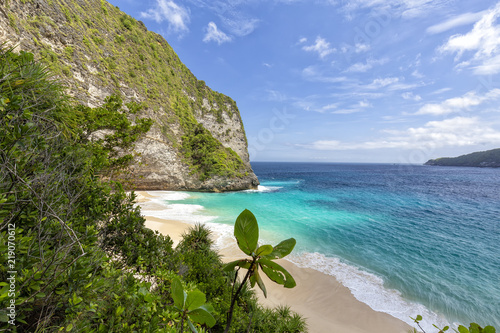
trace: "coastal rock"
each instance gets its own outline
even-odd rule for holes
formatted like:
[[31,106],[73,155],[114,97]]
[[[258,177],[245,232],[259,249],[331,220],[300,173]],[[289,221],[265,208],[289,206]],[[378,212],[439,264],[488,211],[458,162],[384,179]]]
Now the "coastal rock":
[[[69,94],[82,103],[92,107],[103,105],[106,97],[115,94],[120,95],[125,103],[132,101],[141,103],[144,107],[139,113],[130,115],[131,120],[144,117],[154,119],[154,125],[144,138],[140,139],[135,148],[136,162],[128,171],[126,185],[133,189],[155,190],[229,191],[256,188],[259,183],[250,166],[246,137],[240,114],[235,102],[230,98],[207,87],[204,82],[197,79],[181,61],[163,37],[146,29],[143,23],[134,19],[108,3],[100,0],[20,1],[0,0],[0,41],[6,47],[32,52],[46,64],[67,86]],[[201,172],[199,162],[188,153],[183,143],[199,124],[216,140],[213,156],[208,157],[219,160],[218,169]],[[226,163],[224,155],[231,160],[232,164]]]

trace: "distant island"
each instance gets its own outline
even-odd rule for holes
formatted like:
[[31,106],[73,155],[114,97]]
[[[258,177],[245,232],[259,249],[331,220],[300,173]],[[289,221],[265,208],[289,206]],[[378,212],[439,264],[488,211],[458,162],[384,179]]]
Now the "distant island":
[[452,158],[447,157],[443,158],[432,159],[423,164],[425,165],[436,166],[452,166],[475,167],[500,167],[500,148],[486,151],[476,152],[470,154],[462,155],[458,157]]

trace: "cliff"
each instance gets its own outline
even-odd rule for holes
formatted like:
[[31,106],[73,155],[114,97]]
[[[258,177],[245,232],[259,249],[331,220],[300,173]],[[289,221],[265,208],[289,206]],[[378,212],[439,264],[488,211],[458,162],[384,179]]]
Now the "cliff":
[[102,105],[107,95],[118,94],[125,102],[136,101],[144,106],[138,114],[130,114],[130,119],[145,117],[155,120],[151,130],[135,145],[136,162],[130,169],[127,178],[130,187],[134,189],[221,191],[255,188],[259,183],[250,166],[245,133],[241,117],[235,102],[230,98],[207,87],[204,81],[198,80],[181,61],[163,37],[146,29],[143,23],[134,19],[103,0],[0,0],[0,42],[18,49],[32,52],[65,82],[69,93],[78,101],[92,107]]
[[432,159],[426,162],[424,165],[439,166],[454,166],[477,167],[500,167],[500,149],[487,150],[489,151],[475,152],[470,154],[462,155],[458,157],[452,158],[444,158]]

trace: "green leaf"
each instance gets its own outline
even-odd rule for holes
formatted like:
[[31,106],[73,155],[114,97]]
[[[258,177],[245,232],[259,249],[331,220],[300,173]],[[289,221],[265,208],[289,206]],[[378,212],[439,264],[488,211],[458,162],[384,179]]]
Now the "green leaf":
[[66,327],[66,331],[68,332],[72,330],[73,326],[73,324],[71,323]]
[[125,308],[121,306],[117,306],[119,307],[116,309],[116,315],[119,316],[124,312]]
[[480,328],[479,330],[480,326],[476,323],[470,323],[470,325],[469,329],[470,333],[480,333]]
[[252,274],[249,279],[251,288],[253,288],[254,287],[256,283],[256,279],[255,274]]
[[257,256],[264,256],[268,255],[273,252],[273,247],[270,245],[262,245],[255,252]]
[[206,303],[206,298],[204,293],[196,289],[194,290],[187,292],[187,296],[185,304],[185,308],[189,311],[193,310],[200,307],[201,306]]
[[247,259],[243,259],[241,260],[237,260],[226,264],[223,268],[223,270],[229,272],[233,270],[237,266],[247,269],[251,268],[250,267],[250,263]]
[[254,274],[255,276],[256,281],[259,287],[263,292],[264,295],[267,299],[267,291],[258,271],[256,270]]
[[423,320],[421,319],[423,319],[421,315],[417,315],[416,319],[414,320],[418,322],[421,321]]
[[203,306],[188,312],[188,317],[194,322],[201,324],[205,324],[210,327],[212,327],[215,325],[216,321],[212,315],[207,309],[207,308]]
[[251,256],[256,249],[258,241],[259,235],[258,223],[254,215],[249,210],[245,209],[238,217],[236,220],[234,230],[234,235],[236,238],[239,248],[246,254]]
[[267,276],[276,283],[284,285],[285,288],[292,288],[296,286],[296,282],[288,271],[284,268],[278,264],[272,261],[265,258],[258,259],[258,262],[262,269]]
[[174,303],[178,308],[183,309],[184,309],[184,306],[187,295],[186,294],[182,287],[181,280],[177,277],[173,279],[171,286],[171,292]]
[[281,242],[273,248],[273,250],[267,257],[274,259],[280,259],[286,256],[291,253],[294,248],[296,244],[296,240],[294,238],[290,238]]
[[458,328],[459,333],[469,333],[469,330],[465,327],[462,325],[461,324]]
[[189,327],[193,333],[198,333],[196,329],[190,320],[189,319],[187,320],[188,324]]
[[492,326],[487,326],[483,329],[483,333],[496,333],[496,331],[494,327]]

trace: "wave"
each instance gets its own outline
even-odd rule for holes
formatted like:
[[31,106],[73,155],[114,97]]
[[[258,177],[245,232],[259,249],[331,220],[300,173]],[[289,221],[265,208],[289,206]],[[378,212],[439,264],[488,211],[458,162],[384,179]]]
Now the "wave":
[[191,195],[185,192],[161,191],[157,191],[153,192],[147,192],[151,197],[148,202],[141,204],[141,211],[142,215],[147,216],[170,220],[174,220],[186,222],[191,224],[200,223],[206,223],[217,219],[217,216],[211,216],[199,214],[205,209],[203,206],[194,204],[170,203],[170,201],[175,201],[173,202],[182,201],[188,199]]
[[429,332],[435,332],[434,324],[440,327],[450,325],[444,316],[435,313],[428,309],[422,304],[414,303],[404,299],[399,291],[392,289],[385,288],[383,279],[375,275],[348,264],[344,263],[339,258],[329,257],[316,252],[292,255],[288,256],[288,260],[300,267],[313,269],[334,277],[343,285],[348,288],[356,299],[370,306],[373,310],[386,313],[405,322],[414,327],[414,323],[410,318],[420,314],[424,319],[421,325],[423,329]]
[[284,187],[280,186],[270,186],[258,185],[258,188],[256,189],[251,189],[242,191],[244,192],[248,192],[252,193],[261,192],[273,192],[277,191],[282,188]]

